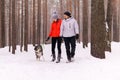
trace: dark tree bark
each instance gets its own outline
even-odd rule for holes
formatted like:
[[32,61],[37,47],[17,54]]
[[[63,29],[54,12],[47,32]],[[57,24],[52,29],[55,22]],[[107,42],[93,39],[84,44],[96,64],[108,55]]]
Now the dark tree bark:
[[0,4],[1,2],[0,6],[1,4],[1,30],[0,32],[1,36],[1,47],[5,47],[5,0],[1,0]]
[[83,39],[82,37],[83,41],[82,39],[83,43],[83,48],[88,47],[88,0],[83,0]]
[[[119,8],[118,13],[118,20],[119,32],[119,42],[120,40],[120,6],[117,8]],[[119,4],[117,5],[120,5],[120,0],[119,0]]]
[[119,42],[119,28],[117,22],[117,16],[118,18],[117,13],[117,4],[118,0],[112,0],[113,8],[113,41],[118,42]]
[[77,0],[74,0],[74,16],[77,21]]
[[38,40],[37,38],[37,44],[40,44],[40,40],[41,36],[40,32],[41,30],[41,0],[38,0],[38,18],[37,22],[38,20],[37,25],[37,36]]
[[16,26],[14,25],[16,25],[15,21],[16,23],[15,18],[15,1],[17,0],[12,0],[12,54],[15,54],[16,46]]
[[12,33],[11,35],[12,29],[12,14],[11,16],[12,12],[12,8],[11,10],[12,3],[12,0],[9,0],[9,52],[11,51],[11,47],[12,41],[11,39],[12,35],[11,37]]
[[35,8],[36,10],[35,5],[35,0],[33,0],[33,46],[35,46],[35,37],[36,39],[35,34],[35,27],[36,29],[35,20]]
[[28,51],[28,0],[25,0],[25,21],[24,34],[24,50],[27,51]]
[[1,3],[3,2],[0,2],[0,49],[1,47],[2,40],[1,31],[1,26],[2,28],[1,23],[1,7],[2,9]]
[[24,24],[23,26],[24,20],[24,0],[22,0],[21,3],[21,10],[22,8],[21,13],[21,39],[20,46],[20,50],[22,53],[23,43],[23,35],[24,37],[23,32]]
[[44,7],[43,12],[43,17],[44,15],[43,20],[43,43],[45,43],[45,40],[47,36],[47,0],[44,0],[43,3],[43,9]]
[[106,37],[105,32],[106,34],[105,27],[105,19],[104,4],[104,0],[92,0],[91,7],[91,12],[92,10],[91,17],[91,55],[97,58],[104,59],[105,57],[105,35]]
[[63,8],[63,0],[60,0],[60,14],[62,19],[63,17],[63,11],[64,13]]
[[112,28],[111,30],[112,26],[112,21],[113,11],[112,13],[113,9],[112,2],[114,0],[108,0],[107,12],[107,16],[106,21],[108,25],[108,28],[106,34],[106,46],[105,50],[108,51],[112,52],[111,51],[111,40],[112,42],[111,35],[112,35],[111,32]]
[[78,8],[78,19],[79,31],[79,37],[78,41],[80,44],[80,0],[77,0]]
[[72,12],[72,1],[74,0],[67,0],[66,4],[67,6],[67,10],[71,12]]

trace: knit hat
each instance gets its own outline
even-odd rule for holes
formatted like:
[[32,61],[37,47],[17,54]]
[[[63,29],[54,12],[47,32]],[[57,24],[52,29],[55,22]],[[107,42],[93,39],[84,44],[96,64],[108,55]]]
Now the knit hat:
[[70,17],[71,17],[71,13],[68,11],[64,12],[64,15],[66,15]]
[[52,19],[58,19],[58,15],[55,11],[52,16]]

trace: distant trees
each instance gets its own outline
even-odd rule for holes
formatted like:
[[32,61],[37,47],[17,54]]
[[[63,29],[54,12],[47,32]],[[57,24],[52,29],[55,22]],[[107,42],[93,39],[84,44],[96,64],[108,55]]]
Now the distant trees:
[[[51,16],[54,11],[56,11],[59,15],[59,17],[63,19],[63,15],[64,11],[69,11],[71,12],[73,17],[78,21],[80,32],[80,37],[79,41],[83,42],[83,48],[87,47],[88,46],[88,42],[91,42],[91,54],[96,57],[101,58],[105,58],[105,51],[111,51],[111,43],[112,41],[116,41],[116,42],[120,41],[120,13],[120,1],[118,0],[1,0],[0,3],[0,48],[2,48],[6,46],[9,46],[9,51],[10,51],[14,54],[17,47],[15,46],[20,45],[20,51],[28,51],[28,44],[32,44],[34,46],[37,44],[45,43],[45,40],[48,35],[49,31],[51,25],[50,24],[52,21]],[[105,25],[106,23],[108,26],[108,30]],[[106,9],[104,9],[104,6],[106,6]]]

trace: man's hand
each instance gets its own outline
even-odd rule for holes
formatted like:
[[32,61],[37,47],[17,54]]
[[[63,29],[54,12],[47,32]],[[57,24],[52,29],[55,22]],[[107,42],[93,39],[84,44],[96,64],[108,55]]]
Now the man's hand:
[[79,34],[76,34],[76,39],[79,39]]

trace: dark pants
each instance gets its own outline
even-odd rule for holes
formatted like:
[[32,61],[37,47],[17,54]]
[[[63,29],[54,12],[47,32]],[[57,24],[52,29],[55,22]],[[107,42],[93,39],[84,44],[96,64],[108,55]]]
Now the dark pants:
[[56,43],[57,43],[58,54],[62,55],[61,54],[61,44],[62,40],[61,37],[52,37],[52,55],[55,55],[55,51]]
[[65,44],[67,56],[68,60],[71,60],[71,57],[74,57],[75,53],[76,45],[76,40],[75,36],[71,37],[64,37]]

